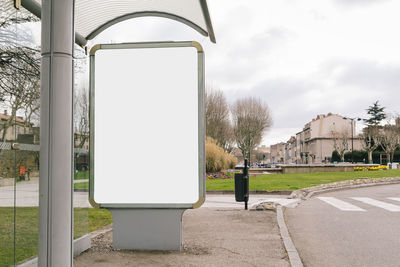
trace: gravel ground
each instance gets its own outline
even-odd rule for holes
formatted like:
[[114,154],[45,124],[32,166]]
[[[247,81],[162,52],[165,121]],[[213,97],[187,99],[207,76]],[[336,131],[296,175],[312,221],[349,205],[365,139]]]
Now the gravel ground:
[[74,266],[204,266],[289,266],[288,259],[282,243],[276,219],[276,213],[272,211],[217,210],[205,208],[185,211],[183,218],[183,251],[133,251],[121,250],[113,251],[112,246],[112,231],[95,236],[92,240],[92,248],[75,258]]

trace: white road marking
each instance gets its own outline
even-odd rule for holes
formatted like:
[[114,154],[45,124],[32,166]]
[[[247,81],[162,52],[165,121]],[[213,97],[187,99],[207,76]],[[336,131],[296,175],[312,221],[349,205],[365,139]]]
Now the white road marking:
[[365,197],[352,197],[352,199],[365,203],[370,205],[384,209],[389,211],[396,212],[400,212],[400,206],[380,201]]
[[400,198],[393,197],[389,197],[388,199],[395,200],[395,201],[399,201],[400,203]]
[[319,199],[339,209],[343,211],[365,211],[365,210],[356,206],[346,202],[333,197],[316,197]]

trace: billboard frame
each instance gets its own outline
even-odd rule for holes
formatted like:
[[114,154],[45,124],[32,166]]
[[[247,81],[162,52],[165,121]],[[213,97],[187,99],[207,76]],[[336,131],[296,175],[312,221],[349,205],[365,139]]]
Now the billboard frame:
[[[185,41],[181,42],[145,42],[131,43],[109,44],[100,44],[94,45],[90,51],[90,70],[89,103],[89,127],[90,131],[89,154],[89,201],[92,206],[96,208],[123,209],[187,209],[198,208],[204,203],[206,191],[205,188],[205,113],[204,100],[205,96],[204,67],[204,51],[200,43],[193,41]],[[198,175],[199,197],[195,203],[96,203],[94,199],[94,185],[95,181],[94,177],[95,143],[95,127],[94,123],[95,117],[95,55],[97,51],[109,49],[120,49],[167,48],[177,48],[180,47],[192,47],[197,50],[198,72],[198,155]]]

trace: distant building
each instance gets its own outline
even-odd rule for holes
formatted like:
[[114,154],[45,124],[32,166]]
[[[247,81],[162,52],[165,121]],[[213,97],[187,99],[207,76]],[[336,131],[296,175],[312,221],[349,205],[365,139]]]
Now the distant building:
[[291,136],[289,140],[287,142],[285,146],[285,156],[284,163],[286,164],[297,163],[297,154],[296,137],[292,136]]
[[282,142],[270,146],[271,160],[271,162],[276,163],[284,163],[285,159],[285,149],[286,143]]
[[[8,120],[10,119],[11,115],[9,115],[7,110],[4,110],[4,112],[0,114],[0,141],[3,142],[17,141],[21,143],[35,144],[39,143],[39,131],[36,131],[37,127],[32,127],[32,123],[29,123],[28,126],[22,116],[17,116],[12,120],[12,124],[6,130],[6,125]],[[3,139],[4,131],[5,132],[4,141]]]
[[[337,114],[328,113],[327,115],[319,115],[310,122],[305,125],[302,131],[296,134],[296,163],[313,163],[330,162],[332,154],[334,150],[334,136],[339,134],[348,138],[348,147],[347,151],[351,151],[351,137],[353,136],[353,142],[354,150],[362,150],[362,138],[356,137],[355,130],[356,132],[355,121],[346,118]],[[353,134],[351,132],[353,129]]]
[[256,156],[256,160],[257,160],[263,163],[269,163],[271,159],[270,147],[268,147],[264,145],[261,146],[256,148],[255,152]]

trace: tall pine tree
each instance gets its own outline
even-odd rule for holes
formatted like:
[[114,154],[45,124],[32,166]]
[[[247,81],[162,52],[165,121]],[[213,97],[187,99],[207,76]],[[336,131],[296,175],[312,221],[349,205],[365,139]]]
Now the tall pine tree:
[[387,117],[384,111],[386,107],[382,107],[379,105],[379,101],[376,101],[375,103],[366,110],[368,115],[371,117],[369,118],[364,120],[367,125],[370,126],[378,126],[381,122],[383,120]]
[[372,156],[373,151],[380,145],[381,141],[381,132],[380,134],[381,129],[380,124],[386,117],[385,111],[385,107],[381,107],[378,100],[375,103],[366,110],[369,117],[368,119],[364,119],[365,124],[366,122],[367,127],[363,129],[364,135],[364,148],[368,153],[368,160],[370,164],[373,163]]

